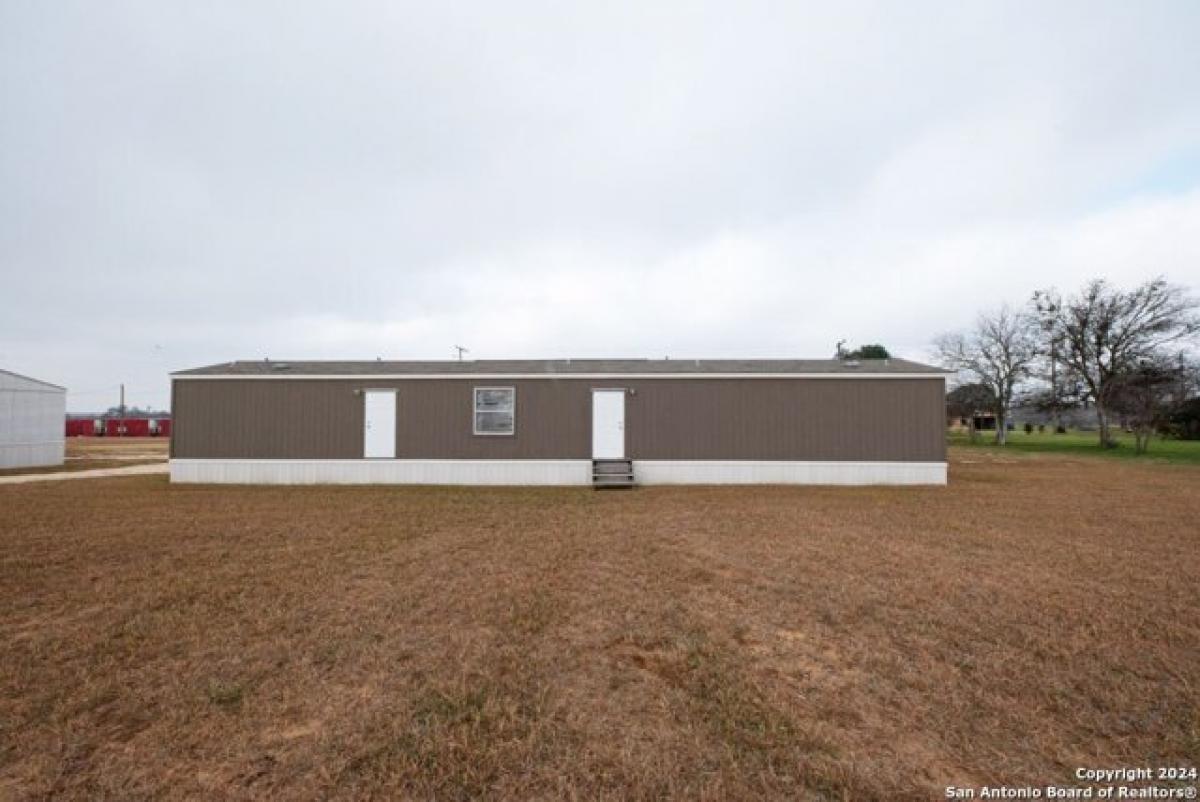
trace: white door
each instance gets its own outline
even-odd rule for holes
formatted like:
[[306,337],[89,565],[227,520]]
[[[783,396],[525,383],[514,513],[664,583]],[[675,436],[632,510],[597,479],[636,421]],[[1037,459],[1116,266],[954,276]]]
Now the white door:
[[365,390],[364,395],[365,414],[364,419],[364,458],[395,459],[396,431],[396,390]]
[[593,431],[593,459],[625,459],[624,415],[625,409],[625,390],[593,390],[592,401]]

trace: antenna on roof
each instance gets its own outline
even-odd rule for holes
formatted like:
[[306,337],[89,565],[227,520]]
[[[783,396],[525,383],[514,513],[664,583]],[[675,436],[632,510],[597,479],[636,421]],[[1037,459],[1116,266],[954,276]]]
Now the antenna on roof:
[[469,351],[469,349],[465,347],[458,345],[454,346],[457,352],[457,357],[458,361],[463,361],[463,355]]

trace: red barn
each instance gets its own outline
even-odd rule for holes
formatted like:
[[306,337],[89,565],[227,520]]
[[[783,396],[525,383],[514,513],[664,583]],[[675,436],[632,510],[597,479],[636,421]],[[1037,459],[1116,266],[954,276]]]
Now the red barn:
[[101,420],[89,418],[68,418],[66,421],[66,429],[65,433],[67,437],[91,436],[95,436],[102,427],[103,422]]
[[105,437],[144,437],[149,436],[148,418],[109,418],[106,420]]
[[113,417],[91,418],[67,418],[66,423],[66,433],[67,437],[90,436],[123,437],[169,437],[171,429],[171,418],[142,417],[121,418]]

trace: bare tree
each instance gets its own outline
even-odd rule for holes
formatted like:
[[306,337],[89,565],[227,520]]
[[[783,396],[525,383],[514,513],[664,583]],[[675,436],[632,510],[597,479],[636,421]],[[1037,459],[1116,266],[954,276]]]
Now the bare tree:
[[1109,394],[1112,411],[1120,414],[1126,425],[1134,432],[1136,453],[1142,454],[1147,451],[1150,438],[1155,432],[1167,425],[1172,415],[1183,407],[1194,387],[1194,370],[1181,355],[1173,359],[1162,358],[1144,361],[1136,367],[1113,378]]
[[1064,411],[1080,406],[1083,401],[1083,386],[1063,362],[1061,355],[1063,348],[1062,335],[1057,324],[1062,304],[1061,297],[1054,291],[1039,291],[1034,293],[1031,304],[1033,321],[1037,323],[1039,338],[1039,357],[1033,375],[1045,383],[1045,388],[1030,393],[1027,402],[1042,412],[1051,414],[1055,433],[1065,432],[1062,415]]
[[1061,301],[1053,290],[1034,294],[1034,305],[1046,309],[1042,334],[1043,342],[1061,343],[1061,349],[1056,355],[1084,384],[1095,406],[1101,446],[1111,445],[1111,409],[1116,377],[1132,371],[1142,362],[1160,359],[1166,347],[1194,336],[1200,329],[1196,303],[1183,289],[1169,284],[1161,276],[1126,293],[1101,280],[1090,281],[1078,295]]
[[973,329],[965,333],[947,333],[938,338],[935,344],[941,362],[948,367],[969,373],[992,393],[992,410],[996,418],[996,443],[1002,445],[1006,443],[1007,419],[1016,387],[1029,376],[1038,352],[1033,323],[1028,315],[1005,306],[994,312],[980,314]]

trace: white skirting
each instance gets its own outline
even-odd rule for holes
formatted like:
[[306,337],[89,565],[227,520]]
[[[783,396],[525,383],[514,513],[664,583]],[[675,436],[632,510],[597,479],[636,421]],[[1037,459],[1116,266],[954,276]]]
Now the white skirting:
[[948,482],[946,462],[826,461],[658,461],[635,461],[634,473],[639,484],[787,484],[814,485],[944,485]]
[[61,437],[55,440],[40,442],[0,444],[0,469],[27,467],[34,467],[60,465],[64,463],[64,441]]
[[[171,482],[189,483],[272,484],[422,484],[445,485],[589,485],[591,481],[591,460],[325,460],[171,459],[170,468]],[[821,485],[945,485],[948,478],[945,462],[655,461],[634,461],[635,480],[639,484],[794,484]]]
[[591,483],[591,462],[587,460],[398,460],[376,459],[335,460],[170,459],[170,481],[184,483],[280,484],[414,484],[437,485],[586,485]]

